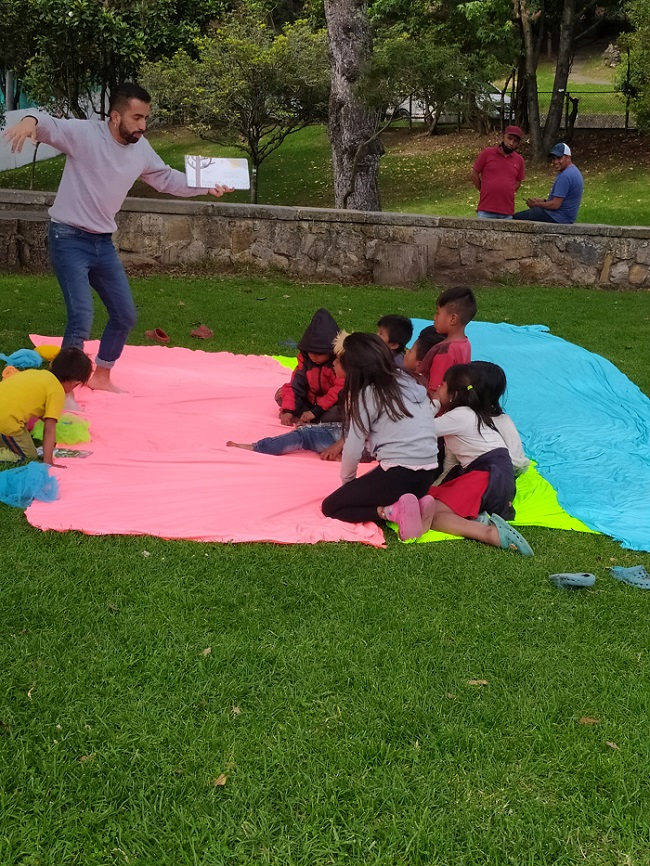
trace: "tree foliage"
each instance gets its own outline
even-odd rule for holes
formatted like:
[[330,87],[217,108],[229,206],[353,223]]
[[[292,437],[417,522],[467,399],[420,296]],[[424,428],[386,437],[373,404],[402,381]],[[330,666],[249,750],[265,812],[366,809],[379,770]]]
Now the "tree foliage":
[[430,133],[434,132],[440,115],[451,103],[459,104],[467,90],[471,89],[476,77],[471,60],[466,57],[457,45],[445,44],[436,30],[429,30],[413,35],[393,31],[386,36],[375,41],[373,56],[359,84],[361,94],[369,105],[378,112],[388,110],[388,116],[394,115],[399,105],[410,96],[427,107],[425,117]]
[[303,21],[287,26],[278,35],[254,13],[240,12],[227,16],[222,24],[208,36],[195,39],[193,46],[195,57],[186,51],[178,51],[172,59],[145,65],[142,71],[142,83],[150,89],[160,111],[171,119],[181,120],[204,139],[229,144],[244,151],[250,159],[253,171],[252,200],[256,200],[255,181],[260,164],[289,136],[313,121],[326,119],[328,84],[326,36],[323,32],[312,33]]
[[635,28],[633,32],[627,34],[620,40],[621,46],[629,50],[629,76],[626,69],[621,71],[621,79],[619,85],[623,91],[631,97],[631,107],[636,115],[638,129],[643,132],[650,132],[650,0],[630,0],[628,8],[630,19]]
[[35,100],[56,113],[85,117],[87,104],[95,96],[96,108],[103,108],[105,94],[119,82],[137,77],[140,66],[145,60],[157,60],[191,44],[223,9],[221,0],[77,0],[0,0],[0,70],[14,70],[22,87]]

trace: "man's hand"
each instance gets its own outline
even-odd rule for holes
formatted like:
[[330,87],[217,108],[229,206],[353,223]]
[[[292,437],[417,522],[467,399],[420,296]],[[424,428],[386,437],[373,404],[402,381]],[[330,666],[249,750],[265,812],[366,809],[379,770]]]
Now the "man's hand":
[[212,189],[210,189],[208,193],[216,197],[220,197],[225,194],[233,192],[234,188],[219,185],[215,185]]
[[295,419],[293,414],[289,412],[281,412],[280,417],[280,421],[283,426],[295,426]]
[[320,460],[333,461],[341,460],[342,452],[344,444],[344,440],[340,439],[320,454]]
[[527,207],[531,208],[538,207],[542,207],[545,203],[546,199],[536,198],[530,198],[526,200]]
[[21,153],[25,140],[30,139],[35,145],[36,141],[36,131],[37,121],[35,117],[26,116],[16,124],[8,128],[4,133],[4,137],[11,145],[11,149],[12,153]]
[[311,411],[306,411],[301,414],[299,421],[304,424],[308,424],[315,420],[315,414]]

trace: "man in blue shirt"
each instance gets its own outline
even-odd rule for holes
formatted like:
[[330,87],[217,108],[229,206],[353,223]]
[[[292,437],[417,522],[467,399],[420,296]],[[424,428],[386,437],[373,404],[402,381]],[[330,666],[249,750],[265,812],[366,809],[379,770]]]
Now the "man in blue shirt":
[[564,143],[557,143],[550,152],[557,175],[547,199],[531,198],[527,200],[528,209],[514,214],[514,219],[555,223],[570,224],[575,222],[583,193],[584,185],[582,176],[578,168],[572,163],[570,147]]

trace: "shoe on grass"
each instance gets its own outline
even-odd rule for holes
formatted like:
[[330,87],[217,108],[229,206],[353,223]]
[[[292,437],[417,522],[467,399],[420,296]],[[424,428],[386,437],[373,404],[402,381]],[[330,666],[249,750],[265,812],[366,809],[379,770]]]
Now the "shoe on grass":
[[414,494],[405,494],[400,497],[398,501],[389,506],[384,507],[384,518],[397,524],[399,536],[402,541],[420,537],[423,533],[423,529],[419,503]]

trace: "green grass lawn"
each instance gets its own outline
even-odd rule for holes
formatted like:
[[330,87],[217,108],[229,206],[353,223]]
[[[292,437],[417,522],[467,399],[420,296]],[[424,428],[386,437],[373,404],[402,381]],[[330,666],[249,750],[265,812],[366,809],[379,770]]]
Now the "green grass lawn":
[[[159,866],[380,864],[384,866],[570,866],[646,866],[650,859],[647,704],[649,595],[608,578],[608,565],[650,564],[650,555],[623,550],[609,538],[533,528],[525,531],[537,554],[532,560],[466,541],[402,546],[390,532],[386,551],[343,543],[308,546],[195,544],[142,537],[107,538],[36,531],[17,510],[2,506],[0,644],[0,864],[16,866]],[[325,304],[345,328],[371,328],[385,312],[431,315],[436,290],[302,285],[282,280],[186,276],[133,280],[141,320],[131,342],[144,343],[144,329],[159,324],[173,336],[173,344],[190,346],[189,330],[201,320],[216,330],[212,350],[278,353],[281,340],[299,337],[313,309]],[[650,393],[647,294],[506,286],[477,290],[480,320],[548,324],[554,333],[607,356]],[[26,346],[28,332],[61,333],[65,311],[52,277],[2,276],[0,280],[0,351]],[[551,572],[585,570],[599,576],[594,591],[560,593],[546,579]]]
[[[468,179],[471,166],[481,148],[499,141],[499,133],[481,137],[471,132],[448,132],[431,138],[416,124],[412,130],[403,126],[388,130],[383,137],[386,150],[380,165],[380,188],[383,210],[447,216],[474,217],[478,194]],[[580,222],[622,225],[650,225],[650,200],[644,192],[650,184],[650,155],[645,140],[632,133],[607,130],[596,133],[577,130],[573,145],[575,161],[584,174],[586,187],[580,214]],[[324,127],[312,126],[292,136],[261,167],[259,179],[259,202],[264,204],[330,208],[333,204],[330,148]],[[149,136],[155,148],[169,164],[182,170],[184,155],[190,152],[212,155],[233,154],[234,150],[200,141],[183,130],[154,131]],[[526,197],[547,195],[554,179],[550,166],[534,166],[527,160],[527,177],[517,196],[517,208],[525,208]],[[37,164],[34,188],[52,190],[57,188],[63,165],[63,157]],[[0,174],[0,187],[25,189],[29,187],[30,167]],[[132,195],[149,197],[158,194],[139,181],[133,188]],[[232,202],[247,202],[247,193],[239,191],[227,197]]]

